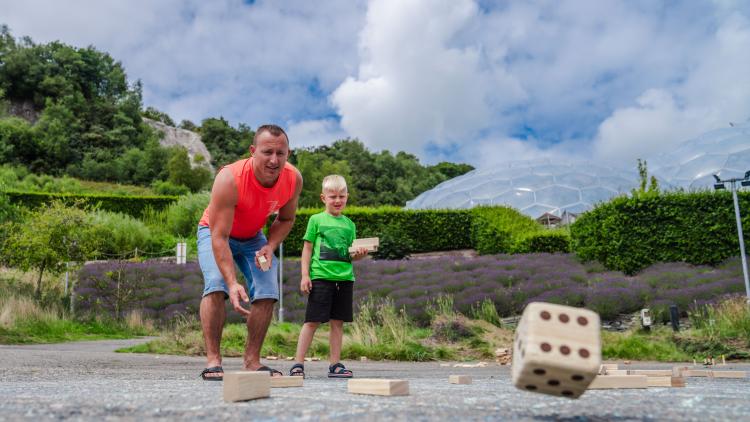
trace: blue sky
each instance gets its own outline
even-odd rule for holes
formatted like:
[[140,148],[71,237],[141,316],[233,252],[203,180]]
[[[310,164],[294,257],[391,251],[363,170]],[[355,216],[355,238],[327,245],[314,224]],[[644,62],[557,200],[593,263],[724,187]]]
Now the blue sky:
[[750,2],[729,0],[641,1],[634,0],[508,1],[441,0],[305,1],[178,0],[113,2],[106,1],[0,0],[1,20],[18,36],[28,35],[38,42],[58,40],[77,46],[93,45],[123,62],[130,79],[144,82],[144,103],[167,112],[176,120],[223,116],[236,126],[241,121],[253,127],[273,121],[289,129],[293,146],[321,145],[346,137],[357,137],[374,150],[409,151],[428,163],[446,160],[489,166],[500,161],[558,157],[618,160],[626,163],[672,149],[681,141],[750,117]]

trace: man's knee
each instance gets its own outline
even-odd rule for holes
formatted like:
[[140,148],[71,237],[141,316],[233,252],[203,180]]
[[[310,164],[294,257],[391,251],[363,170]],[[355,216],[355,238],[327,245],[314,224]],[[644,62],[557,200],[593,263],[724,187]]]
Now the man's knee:
[[212,305],[221,305],[223,308],[226,297],[225,291],[214,291],[203,296],[202,301],[208,303]]
[[259,299],[251,303],[252,304],[251,308],[255,308],[260,312],[266,312],[271,313],[273,310],[276,301],[272,299]]

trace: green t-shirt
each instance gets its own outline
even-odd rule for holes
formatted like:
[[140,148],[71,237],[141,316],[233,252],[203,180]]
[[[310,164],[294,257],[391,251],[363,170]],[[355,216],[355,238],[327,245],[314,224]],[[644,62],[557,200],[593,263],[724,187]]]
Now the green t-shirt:
[[353,265],[348,250],[356,237],[356,226],[350,219],[343,215],[335,217],[324,211],[310,217],[303,240],[311,242],[313,246],[310,268],[310,279],[321,279],[339,281],[354,281]]

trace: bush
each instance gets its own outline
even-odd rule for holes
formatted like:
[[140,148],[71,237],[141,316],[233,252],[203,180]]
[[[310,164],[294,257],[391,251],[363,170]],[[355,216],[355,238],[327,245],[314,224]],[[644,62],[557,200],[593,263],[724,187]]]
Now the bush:
[[137,247],[143,253],[163,251],[162,239],[155,237],[149,228],[142,222],[128,215],[95,210],[90,216],[94,239],[98,256],[105,258],[130,258]]
[[413,248],[413,243],[407,233],[398,233],[391,229],[386,229],[379,240],[379,246],[377,251],[372,254],[373,259],[395,260],[408,259]]
[[185,195],[190,193],[190,189],[183,185],[176,185],[168,181],[156,181],[152,184],[152,188],[158,195],[179,196]]
[[471,210],[471,236],[472,244],[479,254],[487,254],[508,253],[512,252],[514,245],[522,236],[541,231],[544,228],[532,219],[509,207],[476,207]]
[[33,192],[7,191],[5,193],[12,203],[32,209],[35,209],[58,200],[69,206],[77,206],[83,208],[97,207],[102,210],[123,213],[138,218],[142,216],[147,208],[158,210],[165,208],[179,198],[172,196],[127,196],[92,194],[68,194]]
[[513,250],[514,253],[558,253],[556,252],[566,253],[570,252],[570,235],[568,231],[564,230],[543,230],[522,235],[515,244]]
[[[731,194],[724,192],[715,193],[704,191],[689,193],[680,192],[643,194],[633,197],[621,197],[599,205],[591,211],[585,213],[571,226],[572,248],[583,260],[597,260],[610,269],[621,270],[631,275],[656,262],[683,262],[716,265],[739,251],[734,211]],[[739,192],[740,209],[750,210],[750,193]],[[746,211],[743,218],[743,226],[750,227],[750,215]],[[750,242],[750,231],[745,230],[745,242]]]
[[209,194],[192,194],[181,197],[177,202],[170,205],[166,212],[166,225],[170,233],[179,236],[188,237],[194,235],[197,229],[197,226],[202,215],[209,202]]

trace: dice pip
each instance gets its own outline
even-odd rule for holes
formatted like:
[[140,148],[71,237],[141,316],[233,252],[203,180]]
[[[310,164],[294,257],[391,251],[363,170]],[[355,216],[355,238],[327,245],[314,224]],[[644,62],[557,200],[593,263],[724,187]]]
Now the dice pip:
[[597,374],[601,363],[600,319],[598,314],[586,309],[539,302],[527,304],[515,333],[512,362],[512,383],[518,388],[527,391],[572,398],[578,398],[586,389]]

